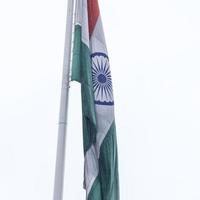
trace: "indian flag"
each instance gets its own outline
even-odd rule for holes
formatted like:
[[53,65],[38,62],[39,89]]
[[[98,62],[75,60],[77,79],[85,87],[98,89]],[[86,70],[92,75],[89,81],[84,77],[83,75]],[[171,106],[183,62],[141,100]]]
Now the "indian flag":
[[84,165],[84,187],[86,191],[87,200],[119,200],[118,162],[116,133],[114,113],[114,105],[112,84],[109,60],[104,35],[99,8],[98,4],[98,0],[76,0],[75,23],[75,30],[73,56],[72,69],[72,79],[81,83],[82,107],[83,128],[84,156],[85,160]]

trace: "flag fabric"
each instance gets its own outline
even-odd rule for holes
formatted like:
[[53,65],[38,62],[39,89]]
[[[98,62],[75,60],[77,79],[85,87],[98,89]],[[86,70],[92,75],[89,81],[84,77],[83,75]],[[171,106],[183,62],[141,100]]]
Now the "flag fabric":
[[74,43],[72,65],[72,79],[81,83],[82,108],[83,128],[84,166],[84,187],[86,190],[86,200],[119,200],[118,162],[116,133],[114,113],[114,105],[112,84],[109,60],[104,35],[99,8],[98,4],[98,0],[76,0],[75,23]]

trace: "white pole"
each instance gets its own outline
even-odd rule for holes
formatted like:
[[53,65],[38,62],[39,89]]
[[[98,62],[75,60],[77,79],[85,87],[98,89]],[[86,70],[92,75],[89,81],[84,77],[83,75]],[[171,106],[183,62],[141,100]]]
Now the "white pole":
[[68,0],[67,20],[66,27],[65,44],[64,51],[63,72],[62,83],[61,94],[60,107],[59,122],[58,135],[57,150],[56,167],[55,172],[54,193],[53,200],[62,200],[63,198],[64,176],[65,160],[66,138],[67,119],[68,109],[68,102],[70,78],[71,55],[72,49],[72,36],[73,26],[74,4],[74,0]]

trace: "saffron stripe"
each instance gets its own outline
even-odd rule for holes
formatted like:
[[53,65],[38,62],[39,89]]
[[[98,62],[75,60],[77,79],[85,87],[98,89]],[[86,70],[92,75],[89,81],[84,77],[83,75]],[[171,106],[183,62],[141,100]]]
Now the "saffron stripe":
[[100,14],[98,2],[98,0],[89,0],[87,1],[88,3],[88,17],[89,31],[89,35],[91,36],[95,27],[97,20]]

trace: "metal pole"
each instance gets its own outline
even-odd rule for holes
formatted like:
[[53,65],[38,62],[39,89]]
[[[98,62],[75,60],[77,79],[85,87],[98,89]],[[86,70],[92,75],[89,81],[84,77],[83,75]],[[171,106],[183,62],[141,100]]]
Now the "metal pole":
[[59,121],[58,133],[57,152],[56,163],[55,176],[54,189],[54,193],[53,200],[62,200],[63,198],[64,176],[65,160],[66,138],[67,121],[68,107],[68,102],[70,78],[71,55],[72,53],[72,36],[73,26],[74,4],[74,0],[68,0],[67,19],[66,27],[65,42],[64,52],[63,71],[62,83],[61,92],[60,108]]

